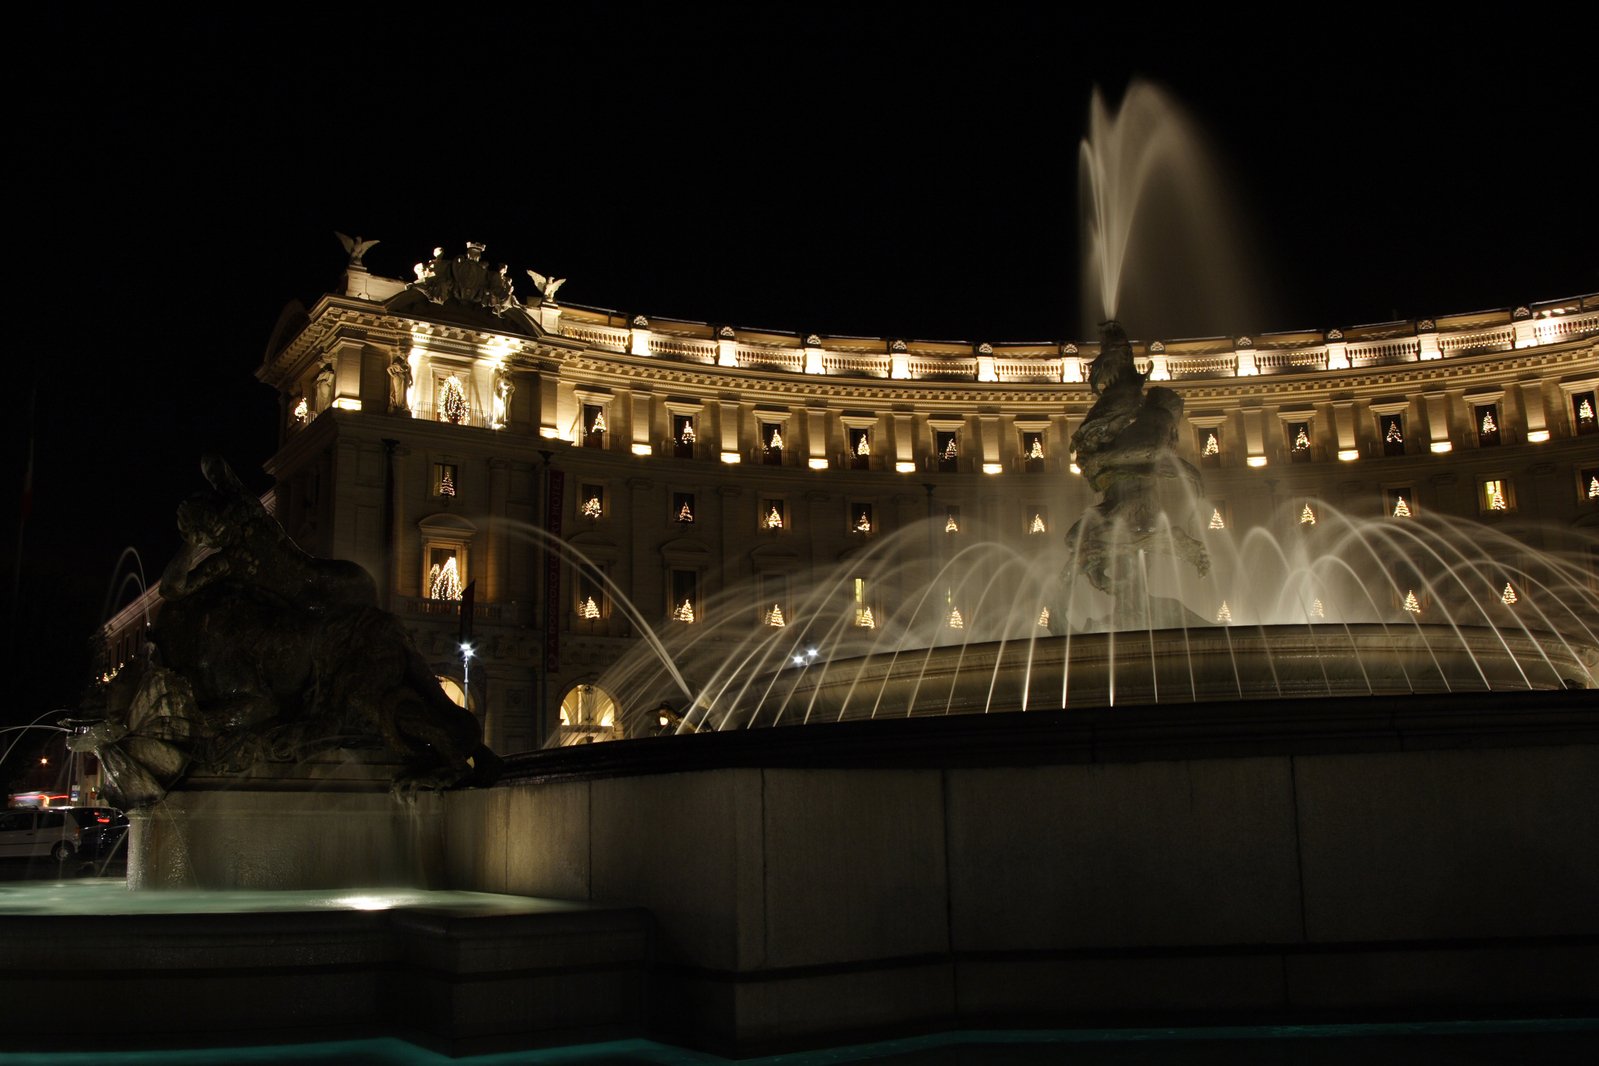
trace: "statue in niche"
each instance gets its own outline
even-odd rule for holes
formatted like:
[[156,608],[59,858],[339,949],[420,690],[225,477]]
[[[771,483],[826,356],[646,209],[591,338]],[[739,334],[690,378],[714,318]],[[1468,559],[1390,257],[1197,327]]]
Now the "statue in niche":
[[511,404],[516,388],[512,375],[503,367],[497,367],[495,371],[494,384],[494,422],[496,426],[503,426],[508,423]]
[[1147,563],[1139,556],[1157,552],[1183,559],[1204,576],[1210,565],[1204,545],[1168,520],[1158,492],[1163,482],[1179,482],[1191,499],[1200,495],[1201,479],[1197,469],[1176,455],[1177,433],[1184,405],[1179,394],[1160,385],[1144,391],[1145,376],[1137,370],[1131,347],[1119,322],[1109,321],[1101,325],[1101,353],[1089,369],[1089,387],[1097,399],[1070,442],[1083,477],[1101,496],[1101,502],[1072,526],[1066,538],[1075,555],[1073,564],[1096,588],[1113,598],[1110,628],[1127,629],[1207,623],[1174,601],[1149,595],[1145,578]]
[[410,392],[414,378],[409,362],[402,353],[397,351],[392,355],[387,371],[389,378],[389,392],[388,413],[410,415]]
[[92,750],[101,757],[110,791],[123,807],[153,804],[189,775],[235,776],[265,782],[309,758],[335,751],[389,768],[396,792],[492,782],[500,760],[483,744],[477,718],[447,698],[399,619],[378,607],[372,577],[354,562],[316,559],[298,548],[222,460],[207,456],[201,467],[211,487],[182,504],[177,515],[185,546],[162,575],[160,612],[151,633],[151,658],[130,665],[90,694],[85,710],[98,710],[104,719],[73,740],[74,750]]
[[318,414],[328,409],[333,404],[336,375],[331,361],[323,364],[315,377],[314,382],[315,409]]

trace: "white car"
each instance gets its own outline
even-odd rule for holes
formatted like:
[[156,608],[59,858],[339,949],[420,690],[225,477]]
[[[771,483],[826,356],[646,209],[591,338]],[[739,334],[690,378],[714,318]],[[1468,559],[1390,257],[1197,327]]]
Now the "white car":
[[0,858],[18,858],[47,856],[64,863],[84,846],[84,830],[95,829],[103,822],[110,823],[112,815],[120,815],[109,808],[10,808],[0,811]]

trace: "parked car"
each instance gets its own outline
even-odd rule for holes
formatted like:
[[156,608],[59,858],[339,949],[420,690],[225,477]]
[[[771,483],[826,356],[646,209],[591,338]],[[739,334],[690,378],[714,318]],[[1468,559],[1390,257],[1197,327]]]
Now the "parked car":
[[128,824],[122,811],[106,807],[70,807],[66,808],[10,808],[0,811],[0,858],[21,858],[47,856],[63,863],[81,851],[87,856],[95,855],[109,831],[119,831]]

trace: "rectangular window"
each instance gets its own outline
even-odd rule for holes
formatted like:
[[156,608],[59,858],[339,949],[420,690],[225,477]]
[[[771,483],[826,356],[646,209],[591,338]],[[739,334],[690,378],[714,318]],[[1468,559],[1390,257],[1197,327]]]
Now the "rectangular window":
[[853,579],[853,624],[858,627],[865,628],[875,628],[877,623],[873,608],[868,597],[867,584],[864,578],[858,577]]
[[1311,428],[1309,421],[1295,421],[1285,423],[1288,453],[1291,461],[1298,462],[1310,461],[1312,454]]
[[429,542],[424,551],[425,577],[424,593],[427,599],[446,601],[459,601],[468,579],[464,546]]
[[1197,449],[1201,464],[1208,467],[1220,467],[1221,455],[1220,426],[1215,426],[1198,428],[1197,435]]
[[435,378],[436,411],[438,420],[451,424],[467,424],[470,416],[470,409],[464,384],[458,375],[453,373]]
[[693,624],[699,621],[700,605],[697,588],[697,572],[690,570],[672,570],[670,576],[671,597],[669,604],[669,617],[674,621]]
[[1501,443],[1501,432],[1499,422],[1499,412],[1496,404],[1474,406],[1474,421],[1479,447],[1496,446]]
[[1383,454],[1387,456],[1399,456],[1405,454],[1405,445],[1403,416],[1397,412],[1379,416],[1379,428],[1382,440]]
[[693,415],[675,413],[672,417],[672,453],[675,458],[694,459],[697,436]]
[[876,531],[874,520],[872,504],[856,502],[850,505],[850,531],[859,534],[870,534]]
[[1029,535],[1040,535],[1048,532],[1048,517],[1046,507],[1034,504],[1025,508],[1026,519],[1025,524],[1025,533]]
[[1496,513],[1507,512],[1515,509],[1514,495],[1508,479],[1496,478],[1481,480],[1479,490],[1479,506],[1484,513]]
[[1044,446],[1044,433],[1040,431],[1024,431],[1022,435],[1022,453],[1024,472],[1041,473],[1045,471],[1046,457]]
[[433,463],[432,495],[436,497],[454,497],[457,492],[458,469],[457,464]]
[[780,422],[759,422],[763,453],[763,464],[768,465],[782,465],[783,460],[784,441],[782,435]]
[[672,493],[671,520],[680,524],[692,524],[696,521],[695,500],[693,493],[681,492]]
[[1574,393],[1571,399],[1575,431],[1579,436],[1599,432],[1599,403],[1593,390],[1581,393]]
[[849,428],[848,433],[850,468],[860,470],[870,469],[871,447],[869,430],[865,428]]
[[957,432],[952,430],[935,430],[934,435],[935,452],[938,472],[957,472],[959,455]]
[[761,500],[759,527],[765,530],[776,532],[784,530],[786,526],[786,518],[784,501],[779,499],[768,499]]
[[595,404],[582,404],[582,421],[583,433],[582,446],[588,448],[605,448],[605,435],[608,429],[604,406]]
[[588,484],[583,484],[579,494],[579,516],[589,520],[597,520],[605,515],[604,487],[600,485]]
[[1415,504],[1413,490],[1407,486],[1387,489],[1385,495],[1387,516],[1395,518],[1411,518],[1415,516]]

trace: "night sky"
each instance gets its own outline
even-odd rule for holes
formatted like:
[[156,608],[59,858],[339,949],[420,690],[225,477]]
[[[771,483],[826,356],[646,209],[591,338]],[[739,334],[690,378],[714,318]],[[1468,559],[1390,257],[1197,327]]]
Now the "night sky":
[[[373,272],[402,277],[435,246],[485,241],[487,260],[569,278],[561,301],[753,327],[910,338],[1006,341],[1085,338],[1093,314],[1079,307],[1077,148],[1094,84],[1117,99],[1135,75],[1161,83],[1206,137],[1215,173],[1237,209],[1230,231],[1254,309],[1166,322],[1155,309],[1128,326],[1144,337],[1340,326],[1490,308],[1599,290],[1591,149],[1596,93],[1579,45],[1555,28],[1512,22],[1301,21],[1293,35],[1210,23],[997,13],[995,6],[876,8],[844,14],[756,4],[700,16],[618,7],[580,18],[549,9],[512,19],[513,5],[443,5],[426,18],[368,4],[365,18],[294,15],[153,24],[147,12],[99,12],[18,27],[12,45],[27,58],[10,69],[12,416],[7,422],[3,538],[13,683],[0,717],[17,722],[76,701],[122,547],[137,546],[153,580],[177,545],[173,508],[198,486],[201,449],[218,448],[256,489],[274,444],[274,396],[252,376],[281,308],[335,287],[345,260],[333,230],[382,240],[366,259]],[[18,536],[33,398],[32,508]],[[1175,238],[1160,256],[1203,275],[1208,256],[1186,265]]]

